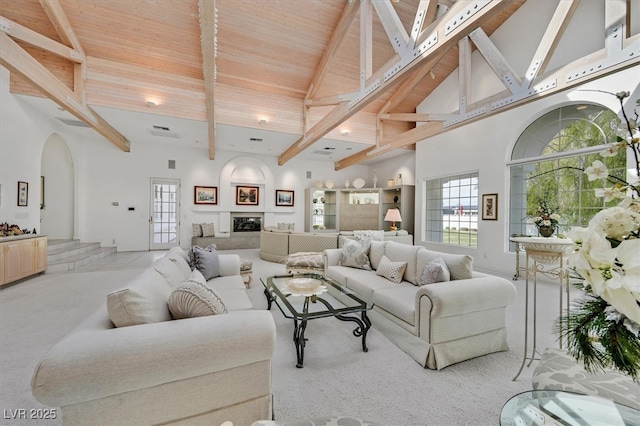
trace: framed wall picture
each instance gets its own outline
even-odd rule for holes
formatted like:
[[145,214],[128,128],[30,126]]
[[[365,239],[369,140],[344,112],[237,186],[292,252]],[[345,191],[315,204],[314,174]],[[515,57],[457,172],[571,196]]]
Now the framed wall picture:
[[26,182],[19,181],[18,184],[18,188],[17,205],[20,206],[27,206],[28,204],[28,183]]
[[203,186],[194,186],[194,204],[200,204],[217,205],[218,203],[217,187]]
[[294,206],[294,190],[276,190],[275,199],[276,197],[275,206]]
[[236,205],[259,205],[259,187],[249,186],[236,186]]
[[482,220],[498,220],[498,196],[497,192],[492,194],[483,194],[482,199]]

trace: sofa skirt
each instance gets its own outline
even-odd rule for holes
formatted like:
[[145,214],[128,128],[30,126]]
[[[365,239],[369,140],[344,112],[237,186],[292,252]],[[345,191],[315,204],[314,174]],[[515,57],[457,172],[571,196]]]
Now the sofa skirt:
[[119,426],[149,424],[220,424],[226,421],[231,421],[235,424],[249,424],[260,419],[271,418],[272,414],[271,375],[271,361],[262,361],[251,364],[134,391],[61,407],[63,425],[115,425]]

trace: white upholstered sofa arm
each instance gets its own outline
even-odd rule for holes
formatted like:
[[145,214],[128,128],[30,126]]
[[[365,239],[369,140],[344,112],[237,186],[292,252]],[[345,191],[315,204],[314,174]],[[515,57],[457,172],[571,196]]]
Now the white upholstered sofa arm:
[[335,266],[339,265],[342,257],[342,249],[327,249],[323,251],[323,258],[325,271],[325,275],[327,275],[327,268],[330,266]]
[[235,254],[219,254],[219,276],[227,276],[240,275],[240,259],[239,255]]
[[516,294],[515,286],[509,281],[502,278],[490,276],[485,276],[462,280],[455,280],[431,284],[422,286],[416,295],[417,304],[424,295],[430,299],[432,307],[430,317],[435,318],[442,318],[507,306],[515,300]]
[[33,394],[43,405],[58,406],[83,402],[167,383],[271,359],[275,344],[275,327],[271,313],[263,310],[231,312],[227,314],[117,328],[113,328],[104,307],[86,321],[52,348],[35,369],[31,385]]

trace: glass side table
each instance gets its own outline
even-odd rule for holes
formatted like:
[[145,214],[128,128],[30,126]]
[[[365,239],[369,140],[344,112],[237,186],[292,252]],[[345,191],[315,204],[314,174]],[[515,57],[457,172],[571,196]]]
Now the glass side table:
[[618,404],[608,399],[596,396],[579,394],[569,392],[552,390],[532,390],[515,395],[503,406],[500,416],[500,426],[540,426],[544,425],[559,426],[636,426],[640,424],[640,410]]

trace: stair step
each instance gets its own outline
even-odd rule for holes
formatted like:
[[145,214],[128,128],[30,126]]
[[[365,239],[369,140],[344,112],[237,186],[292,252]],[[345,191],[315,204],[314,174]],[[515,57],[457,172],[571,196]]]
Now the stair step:
[[60,248],[56,247],[52,249],[48,249],[48,260],[53,262],[78,255],[98,249],[101,247],[100,243],[77,243],[77,244],[65,246]]
[[48,249],[48,261],[47,272],[66,272],[91,263],[97,260],[116,253],[117,251],[116,247],[101,247],[100,243],[83,243],[78,240],[49,240]]

